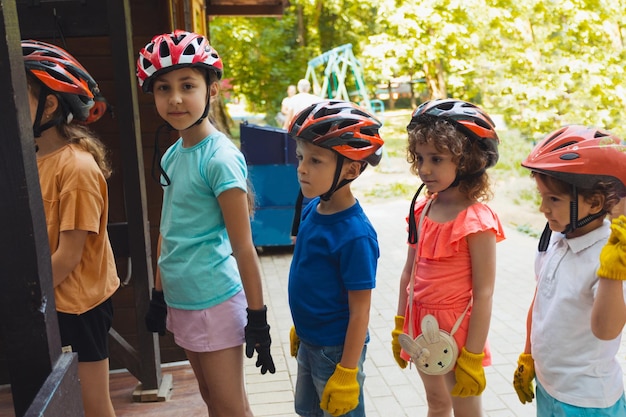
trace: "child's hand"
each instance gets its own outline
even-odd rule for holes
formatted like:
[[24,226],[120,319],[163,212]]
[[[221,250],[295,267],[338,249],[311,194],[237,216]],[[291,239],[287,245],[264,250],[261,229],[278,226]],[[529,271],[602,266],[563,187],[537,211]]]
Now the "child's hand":
[[392,350],[395,360],[399,366],[403,369],[407,367],[407,361],[403,359],[400,355],[401,351],[401,346],[398,340],[398,336],[403,333],[403,329],[404,323],[405,318],[401,316],[395,316],[395,327],[391,334],[392,334]]
[[450,395],[461,397],[477,396],[482,393],[486,386],[486,380],[482,363],[484,357],[484,353],[477,354],[469,352],[463,347],[457,360],[455,369],[456,383]]
[[611,228],[612,232],[607,243],[603,248],[600,255],[600,266],[597,272],[598,276],[602,278],[626,281],[626,215],[620,215],[619,217],[612,220]]
[[166,332],[166,326],[167,306],[165,301],[163,292],[152,288],[152,297],[150,302],[148,311],[145,317],[145,322],[147,330],[154,333],[159,333],[160,336],[164,336]]
[[299,348],[300,344],[300,340],[296,333],[295,326],[292,326],[291,330],[290,331],[290,353],[293,358],[297,357],[297,355]]
[[248,323],[245,328],[246,356],[251,359],[256,349],[258,356],[256,366],[261,368],[261,373],[264,374],[268,371],[273,374],[275,371],[275,366],[270,352],[271,340],[269,331],[270,327],[267,323],[267,309],[266,305],[262,310],[252,310],[247,308],[248,318]]
[[348,413],[357,407],[359,403],[360,387],[357,378],[358,368],[350,369],[343,367],[338,363],[334,372],[327,382],[323,392],[320,407],[325,411],[334,416],[339,416]]
[[519,355],[518,366],[515,372],[513,380],[513,384],[520,401],[522,404],[531,403],[534,398],[534,391],[532,382],[535,377],[534,365],[534,361],[531,354],[523,353]]

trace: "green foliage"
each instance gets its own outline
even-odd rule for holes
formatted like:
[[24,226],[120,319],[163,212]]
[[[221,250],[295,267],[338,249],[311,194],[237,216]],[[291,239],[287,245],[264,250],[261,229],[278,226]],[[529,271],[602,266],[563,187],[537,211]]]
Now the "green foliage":
[[367,190],[363,195],[368,198],[384,199],[388,199],[396,197],[401,197],[410,200],[415,192],[415,186],[404,182],[396,182],[389,184],[375,184]]
[[426,79],[426,98],[451,96],[480,104],[490,113],[503,115],[509,127],[532,141],[565,124],[577,123],[607,128],[622,137],[626,136],[626,89],[624,69],[626,58],[626,0],[369,0],[293,0],[282,18],[258,17],[219,17],[210,21],[211,41],[221,53],[226,65],[225,77],[232,79],[235,95],[247,98],[251,111],[273,113],[277,111],[287,86],[305,75],[308,60],[336,46],[351,43],[356,56],[364,66],[367,86],[372,90],[375,84],[400,76]]
[[396,111],[389,111],[385,112],[383,120],[383,125],[380,131],[380,134],[385,143],[386,151],[390,157],[406,157],[407,135],[406,126],[410,120],[411,116],[411,110],[398,110]]
[[500,170],[509,173],[514,173],[520,176],[528,175],[529,171],[521,166],[521,163],[530,152],[534,146],[534,142],[522,136],[518,131],[506,130],[498,130],[498,134],[500,139],[500,143],[498,148],[499,154],[498,164],[494,167],[496,171]]

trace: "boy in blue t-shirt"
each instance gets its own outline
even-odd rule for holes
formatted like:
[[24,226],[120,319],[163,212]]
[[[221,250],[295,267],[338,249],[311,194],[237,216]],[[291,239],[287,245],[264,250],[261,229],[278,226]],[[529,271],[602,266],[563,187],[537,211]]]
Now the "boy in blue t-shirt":
[[295,397],[295,411],[303,417],[329,416],[365,416],[363,396],[363,363],[365,358],[371,297],[371,291],[374,287],[379,250],[376,233],[350,189],[350,182],[357,178],[368,164],[375,166],[380,162],[383,142],[379,135],[380,122],[364,110],[349,102],[339,101],[327,101],[312,105],[300,112],[291,123],[289,134],[297,141],[298,175],[302,196],[312,199],[299,216],[299,209],[296,215],[296,222],[300,222],[289,277],[289,301],[294,324],[290,336],[292,356],[297,357],[298,369]]

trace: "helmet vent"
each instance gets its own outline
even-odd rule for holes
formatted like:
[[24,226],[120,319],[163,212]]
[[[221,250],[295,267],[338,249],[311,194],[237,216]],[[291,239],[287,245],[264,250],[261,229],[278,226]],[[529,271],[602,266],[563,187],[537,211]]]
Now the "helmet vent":
[[183,53],[183,55],[187,55],[191,56],[195,55],[196,51],[196,48],[190,44],[185,49]]
[[441,110],[446,111],[451,110],[454,106],[455,103],[453,102],[445,102],[447,103],[442,103],[436,106],[436,108]]
[[374,127],[366,127],[368,128],[363,128],[361,129],[361,133],[369,136],[373,136],[378,134],[378,128]]
[[561,161],[562,160],[567,160],[565,161],[574,160],[580,158],[580,155],[576,153],[567,153],[560,156]]
[[484,128],[485,129],[491,130],[493,128],[488,123],[482,120],[477,118],[473,118],[474,123]]
[[171,38],[174,43],[174,44],[178,45],[180,43],[185,39],[186,35],[185,31],[181,33],[179,33],[177,37],[175,33]]
[[159,48],[159,56],[163,58],[170,56],[170,51],[168,46],[165,42],[161,42]]
[[359,110],[360,109],[352,109],[351,112],[353,114],[359,115],[365,117],[371,117],[371,116],[364,112]]
[[571,141],[564,143],[560,145],[553,150],[556,150],[561,149],[569,146],[574,145],[578,143],[577,141]]
[[142,60],[142,66],[146,69],[152,67],[152,63],[147,58],[143,57]]

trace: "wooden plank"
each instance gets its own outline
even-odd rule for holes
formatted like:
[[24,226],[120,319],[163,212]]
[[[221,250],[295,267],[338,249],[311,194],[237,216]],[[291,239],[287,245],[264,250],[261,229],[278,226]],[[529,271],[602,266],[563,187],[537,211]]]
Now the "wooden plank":
[[59,358],[53,369],[25,414],[24,417],[41,417],[84,416],[83,403],[80,395],[75,395],[81,391],[78,375],[78,370],[77,353],[63,353]]
[[114,76],[118,101],[116,115],[122,139],[120,145],[124,176],[125,201],[129,236],[129,252],[132,260],[133,274],[132,284],[134,289],[136,311],[135,320],[137,331],[139,356],[137,366],[128,370],[137,372],[135,375],[146,389],[158,389],[161,382],[160,354],[157,335],[145,331],[144,317],[148,310],[150,290],[153,278],[150,233],[148,218],[143,156],[139,115],[135,69],[136,58],[133,54],[130,4],[128,0],[107,0],[109,26],[117,28],[110,33],[111,48],[113,60],[116,64]]
[[99,0],[66,0],[53,2],[35,1],[19,1],[18,8],[21,22],[22,35],[26,38],[44,39],[54,37],[80,37],[106,35],[110,30],[106,20],[101,17],[106,15],[106,3]]

